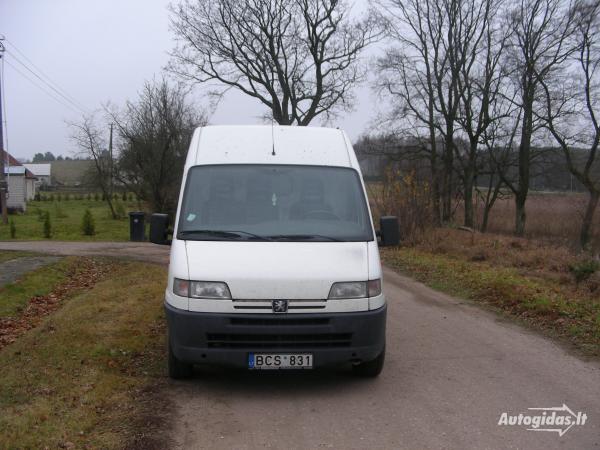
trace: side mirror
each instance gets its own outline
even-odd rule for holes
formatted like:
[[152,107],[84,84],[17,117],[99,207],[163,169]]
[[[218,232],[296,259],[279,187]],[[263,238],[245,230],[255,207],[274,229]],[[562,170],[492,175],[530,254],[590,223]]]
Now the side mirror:
[[172,240],[168,239],[169,227],[169,216],[166,214],[162,214],[156,213],[152,215],[150,221],[150,242],[161,245],[170,245]]
[[394,246],[398,245],[400,241],[399,230],[399,222],[397,216],[384,216],[380,218],[380,244],[383,246]]

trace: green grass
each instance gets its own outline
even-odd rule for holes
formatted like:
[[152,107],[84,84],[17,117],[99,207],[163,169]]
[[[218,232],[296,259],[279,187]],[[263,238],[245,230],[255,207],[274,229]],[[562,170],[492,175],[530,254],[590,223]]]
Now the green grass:
[[600,299],[596,296],[585,295],[564,287],[557,282],[525,276],[515,268],[494,266],[488,263],[467,261],[455,256],[436,254],[413,248],[399,248],[397,249],[382,249],[382,259],[389,265],[438,290],[457,296],[490,305],[510,316],[515,317],[536,329],[544,331],[551,335],[567,339],[587,354],[596,356],[600,355]]
[[[113,220],[106,202],[91,200],[66,200],[58,201],[33,201],[28,203],[26,214],[14,214],[9,217],[15,222],[17,240],[39,240],[44,239],[43,224],[40,213],[49,212],[52,226],[52,240],[80,241],[125,241],[129,239],[129,219],[126,213],[122,219]],[[86,209],[90,209],[95,223],[96,234],[92,236],[84,236],[81,227],[83,216]],[[140,210],[136,202],[123,202],[119,200],[125,212]],[[0,225],[0,240],[10,240],[10,230],[8,225]],[[53,194],[56,199],[57,194]]]
[[68,257],[25,274],[18,280],[0,287],[0,318],[16,315],[27,303],[30,298],[36,296],[43,296],[48,294],[53,291],[55,287],[65,280],[70,272],[77,270],[79,258],[73,257]]
[[0,448],[124,448],[140,430],[150,435],[158,429],[156,419],[165,409],[148,395],[149,387],[157,385],[164,377],[164,332],[162,306],[165,272],[161,267],[138,263],[113,263],[110,275],[91,289],[67,300],[60,309],[46,318],[40,325],[0,351]]

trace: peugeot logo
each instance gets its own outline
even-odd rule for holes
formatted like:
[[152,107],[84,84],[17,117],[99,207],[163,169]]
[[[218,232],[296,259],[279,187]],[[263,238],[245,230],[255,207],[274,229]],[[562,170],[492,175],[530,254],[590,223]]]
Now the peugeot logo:
[[272,303],[272,309],[274,313],[283,313],[287,312],[288,308],[288,301],[286,300],[273,300]]

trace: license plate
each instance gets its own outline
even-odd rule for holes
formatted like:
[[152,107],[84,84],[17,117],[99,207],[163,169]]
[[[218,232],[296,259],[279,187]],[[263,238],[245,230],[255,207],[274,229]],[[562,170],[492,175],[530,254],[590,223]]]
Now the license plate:
[[248,365],[249,369],[267,370],[272,369],[312,369],[313,365],[313,354],[261,354],[249,353],[248,360]]

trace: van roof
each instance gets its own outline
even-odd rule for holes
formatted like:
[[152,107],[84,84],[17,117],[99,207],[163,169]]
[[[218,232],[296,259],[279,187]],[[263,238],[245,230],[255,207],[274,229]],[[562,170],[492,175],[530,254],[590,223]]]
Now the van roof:
[[346,134],[340,129],[317,127],[283,126],[259,125],[261,126],[208,126],[199,128],[195,131],[186,166],[214,164],[279,164],[324,165],[356,168],[357,162]]

